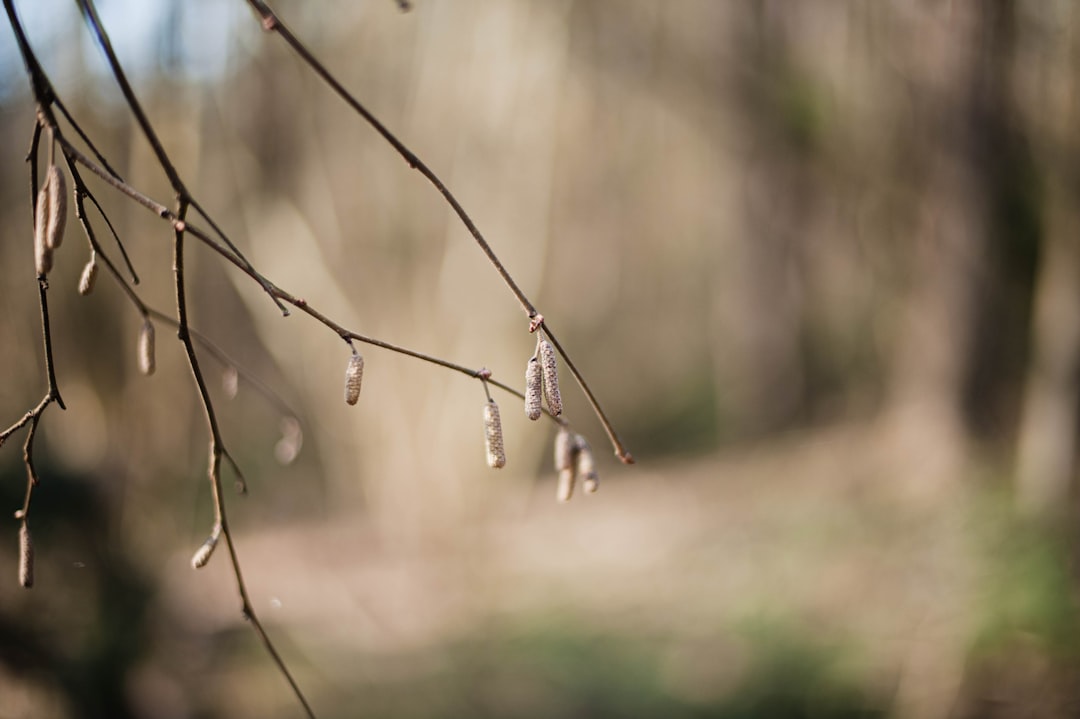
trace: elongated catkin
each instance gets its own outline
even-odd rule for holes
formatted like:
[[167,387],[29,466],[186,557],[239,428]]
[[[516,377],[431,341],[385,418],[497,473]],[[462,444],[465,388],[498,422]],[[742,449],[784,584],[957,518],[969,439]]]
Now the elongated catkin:
[[553,416],[559,416],[562,412],[561,394],[559,388],[556,355],[554,348],[551,343],[546,340],[541,340],[539,344],[539,354],[543,377],[543,392],[549,410]]
[[487,463],[491,468],[501,468],[506,465],[506,461],[500,415],[498,407],[494,400],[489,399],[484,408],[485,440]]
[[139,368],[142,374],[149,376],[153,374],[156,368],[155,357],[155,333],[153,324],[149,319],[145,319],[139,334],[138,343],[138,354]]
[[85,266],[81,275],[78,287],[79,294],[85,296],[91,294],[95,285],[98,271],[96,260],[96,256],[92,255],[90,259]]
[[67,194],[65,176],[57,165],[53,164],[49,167],[43,189],[48,196],[47,217],[45,236],[47,246],[53,250],[59,248],[63,240],[66,219],[67,203],[66,205]]
[[345,389],[344,393],[345,401],[348,405],[353,405],[357,404],[361,390],[364,366],[364,358],[358,353],[354,352],[349,360],[346,371],[345,380]]
[[43,185],[37,196],[35,213],[34,236],[35,267],[37,275],[41,277],[46,275],[51,271],[53,264],[53,254],[47,240],[50,194],[47,187]]
[[526,373],[525,408],[525,413],[529,420],[538,420],[542,413],[542,372],[540,364],[535,356],[528,361]]
[[33,586],[34,578],[34,551],[32,539],[25,520],[20,526],[19,535],[19,582],[22,587],[29,588]]
[[195,553],[191,560],[191,564],[194,569],[199,569],[205,566],[211,557],[217,544],[218,538],[215,534],[211,534],[204,542]]
[[573,456],[575,445],[572,434],[564,427],[560,427],[554,442],[554,464],[556,470],[572,469],[574,460]]
[[590,446],[582,435],[576,435],[574,439],[575,451],[574,472],[582,483],[583,490],[587,493],[595,493],[598,489],[599,477],[595,467],[595,460]]

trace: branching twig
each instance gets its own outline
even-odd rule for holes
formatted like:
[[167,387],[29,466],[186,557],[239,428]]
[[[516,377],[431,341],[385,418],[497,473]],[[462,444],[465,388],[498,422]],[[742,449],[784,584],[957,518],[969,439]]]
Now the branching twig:
[[604,428],[614,448],[616,456],[625,464],[633,464],[634,458],[624,446],[583,376],[557,341],[537,309],[520,288],[458,200],[431,168],[418,157],[342,85],[336,78],[290,30],[263,0],[245,0],[259,16],[266,31],[275,33],[353,110],[359,115],[400,154],[410,167],[416,170],[433,185],[459,218],[522,307],[530,320],[530,332],[542,326],[585,394],[591,406]]

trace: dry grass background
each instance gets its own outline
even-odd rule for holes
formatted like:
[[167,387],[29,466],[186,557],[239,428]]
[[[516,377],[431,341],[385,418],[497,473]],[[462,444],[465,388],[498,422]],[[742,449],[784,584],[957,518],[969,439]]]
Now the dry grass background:
[[[243,382],[235,401],[217,393],[227,440],[250,478],[251,497],[230,500],[240,553],[255,602],[321,716],[1068,716],[1076,710],[1076,622],[1070,536],[1033,528],[1013,515],[1011,486],[1039,257],[1048,243],[1042,190],[1072,163],[1053,131],[1071,77],[1077,21],[1065,3],[807,3],[419,0],[413,13],[398,15],[392,2],[280,3],[278,10],[350,88],[450,185],[588,376],[640,464],[619,466],[577,392],[564,390],[567,414],[600,455],[601,493],[556,506],[549,452],[555,428],[531,424],[502,397],[509,466],[497,473],[484,467],[481,388],[475,381],[368,348],[363,395],[354,409],[340,402],[348,350],[332,333],[300,316],[283,319],[252,283],[200,249],[191,252],[192,322],[292,404],[304,426],[304,448],[293,466],[274,461],[281,414]],[[197,574],[187,564],[212,520],[204,472],[206,438],[179,345],[159,326],[158,373],[148,380],[135,372],[137,315],[105,281],[89,300],[73,292],[84,260],[72,234],[51,278],[60,384],[70,408],[43,421],[38,586],[29,594],[14,585],[15,540],[0,548],[13,580],[0,587],[0,716],[292,717],[297,709],[240,618],[229,574],[220,556]],[[184,62],[121,56],[140,67],[138,90],[186,178],[265,275],[355,330],[519,380],[533,344],[520,310],[437,195],[244,13],[237,13],[224,76],[207,83],[184,78]],[[37,325],[22,158],[32,114],[22,87],[0,107],[0,198],[5,240],[0,246],[0,406],[13,419],[38,399]],[[129,182],[164,200],[169,189],[107,83],[80,69],[78,24],[37,48],[68,98]],[[171,305],[168,233],[158,220],[100,192],[143,277],[143,297],[162,310]],[[169,4],[183,23],[155,27],[162,38],[208,36],[224,4]],[[14,508],[23,488],[17,448],[3,450],[0,495]]]

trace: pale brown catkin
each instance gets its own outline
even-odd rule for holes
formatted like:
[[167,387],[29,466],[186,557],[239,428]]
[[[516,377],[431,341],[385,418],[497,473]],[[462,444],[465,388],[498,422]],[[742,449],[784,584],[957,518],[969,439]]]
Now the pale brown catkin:
[[155,359],[155,344],[154,337],[155,333],[153,324],[149,319],[145,319],[139,334],[138,343],[138,354],[139,368],[142,374],[149,376],[153,374],[156,368]]
[[65,176],[58,166],[54,164],[49,167],[43,189],[47,194],[49,200],[45,238],[47,246],[53,250],[58,249],[62,244],[66,220],[66,201],[67,193]]
[[34,234],[35,267],[37,275],[41,277],[46,275],[51,271],[53,264],[53,254],[47,240],[50,196],[47,186],[43,185],[38,194],[37,198],[35,215]]
[[95,286],[98,270],[96,258],[93,254],[90,259],[84,267],[78,286],[78,291],[80,295],[86,296],[92,293]]
[[539,343],[539,354],[543,375],[543,392],[549,410],[554,417],[562,414],[562,406],[558,380],[556,354],[553,345],[545,339]]
[[559,502],[568,502],[572,496],[575,482],[574,463],[574,455],[576,448],[574,437],[565,427],[561,427],[556,436],[554,444],[554,460],[555,468],[558,472],[558,480],[556,497]]
[[18,571],[19,573],[19,582],[22,587],[29,588],[33,586],[34,576],[34,552],[32,539],[27,525],[24,520],[20,527],[19,534],[19,548],[20,558]]
[[345,378],[345,393],[344,391],[345,402],[349,405],[353,405],[357,404],[361,390],[364,365],[364,358],[358,353],[354,352],[348,363]]
[[207,564],[213,553],[218,540],[217,536],[212,534],[204,542],[195,553],[191,560],[191,564],[194,569],[199,569],[203,567]]
[[540,364],[534,355],[528,362],[526,372],[525,413],[529,420],[538,420],[542,413],[542,373]]
[[590,446],[582,435],[576,435],[574,439],[575,449],[575,473],[582,483],[583,490],[587,493],[595,493],[598,489],[599,477],[595,467],[595,460]]
[[489,399],[484,408],[485,440],[488,467],[495,468],[501,468],[506,465],[506,460],[500,416],[498,407],[494,400]]

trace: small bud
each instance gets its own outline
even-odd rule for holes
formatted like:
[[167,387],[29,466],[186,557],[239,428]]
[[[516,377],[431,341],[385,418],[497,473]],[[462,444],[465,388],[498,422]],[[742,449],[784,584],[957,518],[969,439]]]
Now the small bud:
[[155,355],[154,326],[148,318],[144,320],[138,339],[138,354],[139,368],[142,374],[149,376],[153,374],[155,370]]
[[62,243],[66,220],[66,181],[63,173],[57,165],[53,164],[49,167],[43,189],[47,194],[48,199],[46,232],[45,237],[47,246],[55,251]]
[[565,427],[561,427],[556,436],[554,446],[554,461],[555,469],[560,471],[573,468],[575,445],[572,435]]
[[33,586],[34,576],[34,555],[33,544],[27,524],[23,522],[20,527],[19,534],[19,550],[20,554],[19,569],[19,582],[22,587],[29,588]]
[[595,468],[595,461],[591,448],[585,438],[577,434],[574,439],[575,449],[575,474],[581,479],[583,488],[586,493],[595,493],[598,488],[599,478]]
[[364,359],[360,354],[354,351],[348,363],[345,378],[345,402],[349,405],[355,405],[358,401],[361,389],[364,365]]
[[526,375],[525,406],[525,413],[529,420],[537,420],[542,414],[541,402],[542,398],[542,374],[540,364],[535,356],[528,361]]
[[195,553],[191,560],[191,564],[194,569],[199,569],[203,567],[207,564],[215,549],[218,539],[218,533],[216,532],[208,537]]
[[505,466],[506,462],[500,416],[498,407],[494,400],[489,399],[484,408],[485,438],[487,461],[489,467],[498,468]]
[[548,340],[541,340],[539,344],[539,354],[543,372],[543,391],[550,413],[555,416],[561,415],[562,411],[561,395],[559,389],[555,350]]
[[80,295],[86,296],[91,294],[95,285],[98,269],[95,255],[91,255],[90,259],[84,267],[78,286],[78,291]]

